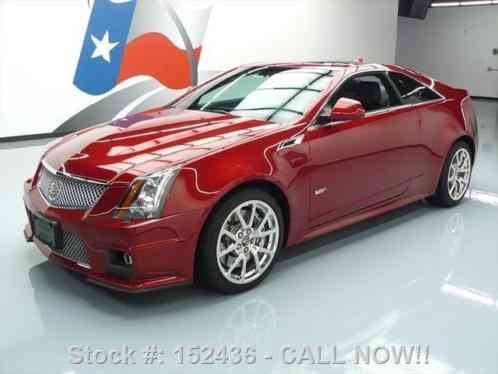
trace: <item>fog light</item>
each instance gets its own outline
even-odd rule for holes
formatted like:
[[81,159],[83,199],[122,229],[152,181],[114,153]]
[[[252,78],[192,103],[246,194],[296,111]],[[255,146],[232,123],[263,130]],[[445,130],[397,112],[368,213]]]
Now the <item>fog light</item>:
[[108,250],[108,256],[107,273],[113,276],[126,279],[130,279],[133,275],[134,268],[133,267],[133,259],[131,254],[122,251],[114,250]]
[[133,260],[130,254],[126,253],[124,253],[123,256],[123,260],[125,264],[130,266],[133,265]]

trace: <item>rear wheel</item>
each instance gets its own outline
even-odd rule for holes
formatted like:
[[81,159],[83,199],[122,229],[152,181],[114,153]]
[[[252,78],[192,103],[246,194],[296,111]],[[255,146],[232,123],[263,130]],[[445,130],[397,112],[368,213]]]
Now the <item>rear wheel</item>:
[[432,204],[450,207],[459,204],[463,199],[470,186],[472,171],[472,152],[469,146],[464,142],[457,142],[451,149],[445,164],[443,168],[436,193],[428,199]]
[[265,278],[271,270],[283,242],[284,234],[284,224],[282,212],[276,200],[265,191],[257,189],[248,189],[237,192],[222,202],[216,209],[206,226],[201,236],[199,259],[198,264],[202,279],[210,288],[223,293],[233,293],[242,292],[255,286]]

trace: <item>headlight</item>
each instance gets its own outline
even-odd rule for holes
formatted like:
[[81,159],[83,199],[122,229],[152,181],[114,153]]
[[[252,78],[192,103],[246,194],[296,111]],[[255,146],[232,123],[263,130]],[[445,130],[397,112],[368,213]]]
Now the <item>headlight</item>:
[[127,194],[120,206],[115,212],[114,217],[120,219],[146,219],[159,218],[163,210],[164,204],[175,179],[179,172],[180,168],[162,170],[146,176],[137,178],[133,181]]

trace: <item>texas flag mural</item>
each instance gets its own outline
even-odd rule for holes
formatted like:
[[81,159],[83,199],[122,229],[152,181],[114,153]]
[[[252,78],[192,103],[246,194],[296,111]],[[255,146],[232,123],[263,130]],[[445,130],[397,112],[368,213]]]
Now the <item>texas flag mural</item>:
[[144,75],[152,77],[171,89],[183,89],[197,84],[197,69],[201,53],[202,44],[210,13],[210,8],[184,10],[182,14],[177,12],[167,0],[95,0],[91,14],[74,80],[74,84],[81,90],[92,95],[99,95],[109,91],[121,82],[134,76]]

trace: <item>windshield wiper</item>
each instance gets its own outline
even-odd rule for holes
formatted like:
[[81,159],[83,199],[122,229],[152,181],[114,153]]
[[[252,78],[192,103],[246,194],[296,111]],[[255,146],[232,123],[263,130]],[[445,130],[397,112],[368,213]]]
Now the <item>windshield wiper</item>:
[[212,108],[208,108],[203,110],[204,111],[218,113],[227,114],[231,114],[230,111],[226,110],[227,109]]

